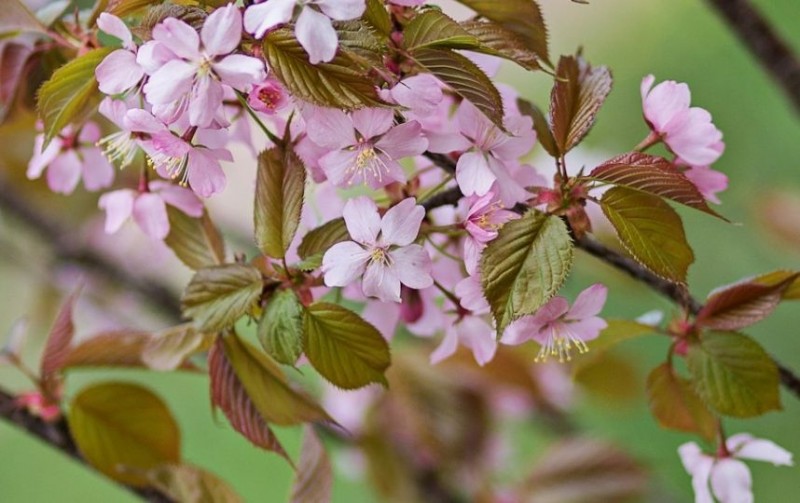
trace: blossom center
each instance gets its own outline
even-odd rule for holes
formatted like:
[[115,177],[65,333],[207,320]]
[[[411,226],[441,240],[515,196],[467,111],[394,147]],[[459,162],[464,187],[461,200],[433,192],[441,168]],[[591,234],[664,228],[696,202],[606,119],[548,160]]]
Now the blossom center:
[[370,252],[370,261],[374,263],[385,265],[389,265],[391,261],[386,249],[381,247],[374,247]]
[[352,184],[354,178],[360,175],[363,179],[368,175],[374,178],[380,183],[385,173],[389,171],[388,167],[379,154],[379,151],[373,146],[364,142],[358,147],[358,153],[355,162],[348,168],[347,172],[349,176],[349,183]]
[[258,91],[258,98],[264,105],[267,109],[274,112],[281,101],[282,95],[278,89],[268,87],[264,87]]
[[575,335],[567,328],[565,322],[557,321],[551,324],[543,326],[543,331],[549,328],[550,333],[546,341],[541,347],[535,359],[535,362],[546,362],[549,357],[558,357],[559,363],[571,361],[571,351],[576,349],[580,355],[590,351],[585,342],[579,337]]
[[176,157],[161,153],[154,153],[147,162],[152,167],[161,166],[167,174],[171,180],[177,180],[180,185],[184,187],[188,185],[188,156]]

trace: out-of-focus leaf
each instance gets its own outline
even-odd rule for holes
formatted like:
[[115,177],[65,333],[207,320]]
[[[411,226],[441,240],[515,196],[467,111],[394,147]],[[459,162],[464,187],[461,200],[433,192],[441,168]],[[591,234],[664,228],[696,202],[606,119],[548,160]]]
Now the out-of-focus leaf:
[[392,21],[385,4],[382,0],[366,0],[366,10],[363,17],[367,22],[377,30],[377,32],[387,37],[392,33]]
[[697,342],[689,346],[687,360],[692,382],[700,397],[712,408],[721,414],[736,417],[751,417],[760,415],[771,410],[781,409],[779,390],[779,374],[774,362],[759,344],[747,336],[733,332],[702,332]]
[[28,32],[47,33],[46,27],[41,24],[30,10],[19,0],[8,0],[3,2],[2,8],[0,11],[0,38],[11,36],[21,32]]
[[251,309],[261,296],[263,285],[262,275],[258,269],[250,265],[236,264],[228,264],[201,269],[196,273],[186,288],[181,300],[182,310],[185,316],[192,318],[199,330],[212,332],[223,330],[230,327]]
[[151,336],[142,351],[142,360],[149,368],[160,371],[167,371],[177,369],[191,356],[209,349],[217,336],[217,334],[205,333],[198,330],[190,324],[184,324],[169,329]]
[[177,502],[184,503],[242,503],[243,501],[226,482],[214,474],[202,468],[187,464],[166,464],[150,470],[146,474],[149,485],[157,489]]
[[125,469],[147,470],[163,464],[180,462],[180,433],[177,423],[162,400],[150,391],[138,385],[118,382],[107,382],[84,388],[73,400],[68,417],[70,431],[84,459],[107,476],[128,485],[143,486],[147,484],[146,477]]
[[255,445],[266,450],[274,452],[291,462],[286,452],[260,412],[240,380],[226,354],[222,340],[219,338],[209,353],[208,364],[212,405],[221,409],[230,422],[233,428]]
[[495,56],[509,60],[528,70],[540,70],[539,58],[535,53],[527,48],[523,39],[517,34],[495,23],[488,21],[471,20],[460,23],[463,28],[478,40],[479,44],[473,51]]
[[[782,270],[778,270],[755,277],[750,281],[753,283],[770,286],[778,284],[783,282],[790,277],[796,276],[798,274],[796,271]],[[797,278],[787,286],[787,287],[783,292],[783,300],[795,300],[800,299],[800,278]]]
[[168,205],[167,209],[170,226],[170,231],[165,241],[179,259],[189,268],[196,270],[224,263],[225,259],[225,251],[223,238],[213,223],[207,211],[199,218],[190,217],[178,209]]
[[101,13],[106,12],[121,18],[137,12],[139,10],[143,9],[148,6],[161,3],[161,0],[98,0],[93,9],[88,25],[93,26]]
[[298,255],[305,261],[311,260],[315,257],[319,257],[320,265],[323,254],[333,245],[351,239],[343,218],[336,218],[308,232],[303,238],[298,249]]
[[449,16],[438,10],[427,10],[417,15],[408,23],[403,32],[406,49],[413,52],[418,49],[425,48],[466,49],[476,49],[479,45],[478,40]]
[[294,365],[302,352],[303,340],[303,307],[293,290],[282,290],[275,293],[270,299],[258,325],[258,336],[266,352],[281,364]]
[[295,479],[290,500],[291,503],[326,503],[331,501],[332,497],[333,474],[331,465],[324,446],[311,426],[305,426],[302,446]]
[[653,370],[647,378],[647,392],[651,412],[662,427],[675,430],[699,434],[709,441],[713,441],[716,431],[716,421],[714,417],[696,393],[690,381],[675,374],[670,364],[664,363]]
[[13,102],[20,84],[24,77],[24,70],[26,64],[33,53],[33,48],[23,44],[19,44],[11,40],[0,40],[0,123],[4,120]]
[[260,249],[266,254],[274,258],[283,258],[293,239],[298,227],[303,203],[306,178],[306,171],[301,161],[290,146],[284,147],[275,147],[260,154],[258,161],[254,216],[256,241]]
[[[131,28],[132,32],[143,40],[147,41],[152,38],[152,29],[166,18],[174,18],[182,21],[188,24],[197,30],[200,30],[208,14],[202,9],[196,6],[186,5],[176,5],[175,3],[165,2],[153,6],[147,9],[139,25]],[[144,0],[133,0],[136,1],[146,1]]]
[[304,319],[303,351],[314,367],[322,376],[333,384],[344,389],[356,389],[372,383],[387,385],[384,373],[391,363],[389,346],[378,330],[353,312],[334,304],[326,303],[317,303],[307,307]]
[[50,79],[41,86],[38,92],[38,111],[44,125],[45,143],[44,147],[69,124],[81,124],[95,112],[102,97],[98,89],[95,74],[95,69],[112,50],[111,48],[100,48],[88,52],[72,60],[55,71]]
[[586,343],[590,351],[583,354],[573,356],[572,369],[574,375],[578,373],[582,367],[592,364],[595,360],[605,357],[605,353],[620,343],[632,339],[651,334],[655,331],[654,327],[649,325],[630,320],[620,319],[606,319],[608,325],[600,334],[597,338]]
[[626,187],[614,187],[606,192],[601,200],[602,209],[616,230],[621,242],[634,258],[657,275],[674,282],[685,283],[689,265],[694,261],[694,254],[686,239],[681,219],[669,205],[659,198]]
[[81,290],[80,286],[64,301],[56,317],[48,335],[42,355],[40,365],[40,374],[43,390],[50,399],[56,400],[60,399],[62,382],[60,375],[70,348],[74,335],[73,309]]
[[481,266],[483,291],[491,307],[500,335],[510,322],[521,316],[533,313],[544,304],[558,291],[571,269],[573,252],[573,246],[565,225],[561,219],[532,210],[519,219],[508,222],[500,229],[498,237],[489,244],[482,255]]
[[565,154],[581,142],[593,125],[597,114],[611,90],[613,80],[610,71],[604,66],[594,68],[579,56],[562,56],[556,69],[557,79],[551,94],[550,116],[553,135],[561,154]]
[[10,363],[20,359],[24,346],[28,336],[28,329],[29,323],[27,318],[19,318],[12,326],[9,330],[3,345],[0,349],[0,365]]
[[552,157],[558,157],[558,147],[557,147],[547,119],[544,113],[535,105],[531,102],[522,98],[517,98],[517,105],[521,113],[532,118],[534,123],[534,127],[537,134],[537,139],[542,146]]
[[604,404],[615,404],[626,405],[640,397],[643,393],[640,376],[630,359],[622,355],[614,353],[603,353],[602,356],[597,355],[593,358],[581,360],[581,364],[573,369],[573,380],[582,387],[586,393]]

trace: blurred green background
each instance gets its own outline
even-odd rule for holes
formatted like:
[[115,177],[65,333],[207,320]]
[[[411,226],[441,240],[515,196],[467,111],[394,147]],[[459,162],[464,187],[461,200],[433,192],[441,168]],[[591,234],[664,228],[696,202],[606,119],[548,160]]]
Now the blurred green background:
[[[565,0],[541,0],[551,32],[552,56],[572,52],[581,44],[589,61],[611,67],[615,80],[614,89],[586,143],[588,157],[616,154],[629,149],[643,138],[647,131],[641,116],[639,85],[643,76],[653,72],[658,80],[673,79],[690,83],[694,104],[708,109],[725,135],[727,150],[715,167],[730,176],[730,189],[722,195],[721,212],[740,225],[729,225],[701,214],[681,210],[697,259],[690,272],[691,290],[701,298],[711,289],[749,275],[781,268],[800,268],[800,249],[765,232],[757,210],[778,189],[800,192],[800,123],[790,104],[723,24],[700,0],[591,0],[591,5],[578,5]],[[255,449],[220,420],[215,422],[209,411],[207,383],[204,377],[185,375],[149,375],[128,371],[109,373],[87,372],[72,375],[68,395],[88,381],[106,377],[144,382],[156,389],[170,404],[182,427],[185,459],[212,470],[230,482],[249,501],[284,501],[293,475],[282,459]],[[648,464],[660,488],[656,501],[691,501],[691,482],[681,466],[675,449],[690,436],[661,430],[648,413],[643,392],[645,374],[666,355],[666,340],[647,338],[628,343],[623,350],[636,369],[638,380],[624,384],[634,388],[636,399],[628,404],[590,397],[578,406],[578,420],[588,435],[616,440]],[[13,503],[64,501],[99,502],[137,501],[118,487],[0,422],[0,502]],[[581,255],[566,291],[568,298],[595,280],[613,285],[605,313],[608,317],[634,317],[653,309],[672,310],[670,303],[590,257]],[[50,321],[36,318],[45,303],[38,298],[47,289],[30,278],[43,276],[4,257],[0,269],[0,334],[24,313],[32,315],[38,338]],[[746,330],[782,362],[800,372],[800,309],[789,303],[768,320]],[[800,401],[783,393],[784,411],[745,421],[726,421],[728,433],[745,431],[774,440],[797,455],[800,451]],[[800,488],[800,467],[778,468],[751,462],[756,502],[785,502]],[[761,0],[757,3],[796,49],[800,52],[800,3],[796,0]],[[500,76],[533,100],[546,104],[550,81],[545,75],[531,75],[506,66]],[[365,483],[338,476],[334,490],[336,502],[358,502],[375,500]],[[32,241],[3,218],[0,223],[3,244],[17,242],[32,263],[40,255]],[[292,454],[297,452],[299,431],[280,430],[279,434]],[[0,368],[0,382],[6,387],[25,384],[12,372]],[[520,440],[526,457],[541,448],[532,436]],[[788,222],[800,222],[800,211],[783,215]]]

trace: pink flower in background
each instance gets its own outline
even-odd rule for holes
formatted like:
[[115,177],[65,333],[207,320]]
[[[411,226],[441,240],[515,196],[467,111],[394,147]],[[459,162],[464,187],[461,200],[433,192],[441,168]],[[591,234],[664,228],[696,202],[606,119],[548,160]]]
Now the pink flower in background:
[[641,93],[645,118],[652,131],[662,139],[673,153],[691,166],[707,166],[718,160],[725,146],[721,141],[723,135],[712,122],[711,114],[704,109],[690,106],[691,94],[687,84],[673,81],[665,81],[652,88],[655,78],[652,74],[643,79],[641,86]]
[[154,181],[149,183],[149,192],[141,192],[129,189],[124,189],[106,193],[99,200],[99,208],[106,210],[106,218],[105,231],[109,234],[116,233],[128,219],[132,217],[146,235],[156,240],[162,240],[167,237],[170,228],[166,205],[174,206],[186,214],[193,217],[198,218],[203,215],[203,204],[192,191],[166,182]]
[[482,196],[470,196],[462,199],[460,203],[461,207],[468,206],[464,226],[468,233],[464,240],[464,257],[467,273],[471,275],[476,273],[481,253],[487,243],[496,238],[500,228],[506,222],[517,217],[515,213],[503,208],[502,202],[498,201],[495,193],[491,191]]
[[416,238],[426,210],[417,204],[414,198],[407,198],[393,207],[381,218],[375,203],[369,197],[361,196],[349,200],[343,209],[343,216],[352,240],[336,244],[324,254],[322,268],[326,286],[346,286],[363,276],[362,290],[365,296],[374,297],[386,302],[401,302],[401,284],[416,289],[429,288],[433,283],[430,257],[423,247],[412,243]]
[[597,338],[602,330],[607,327],[606,321],[597,316],[601,311],[607,298],[607,286],[597,283],[580,292],[571,308],[564,297],[554,297],[534,314],[520,318],[507,327],[502,339],[504,344],[517,345],[534,339],[541,347],[535,361],[545,361],[551,356],[558,356],[559,362],[570,361],[572,348],[581,353],[588,351],[585,342]]
[[686,470],[692,477],[692,483],[695,494],[695,503],[713,503],[717,500],[721,503],[751,503],[753,499],[751,474],[748,468],[740,459],[747,459],[771,462],[775,465],[792,466],[792,454],[769,440],[757,439],[748,434],[737,434],[728,438],[725,443],[730,456],[718,457],[704,454],[698,445],[692,442],[681,445],[678,450],[682,462]]
[[72,193],[82,178],[86,190],[95,191],[110,186],[114,178],[114,170],[95,143],[100,139],[100,129],[95,122],[87,122],[77,133],[73,132],[73,128],[69,125],[42,150],[44,143],[44,134],[39,134],[35,140],[34,153],[28,165],[27,174],[28,179],[38,179],[47,168],[46,178],[49,188],[54,192],[66,194]]
[[273,115],[285,108],[289,103],[289,99],[285,89],[276,79],[269,78],[264,81],[254,86],[250,92],[247,100],[250,107],[257,111],[270,115]]
[[301,7],[301,11],[295,22],[295,36],[307,53],[312,64],[330,61],[334,58],[338,45],[338,37],[330,20],[349,20],[361,17],[366,7],[365,0],[268,0],[262,3],[249,7],[245,13],[244,20],[244,28],[260,40],[268,30],[291,21],[296,7]]
[[131,32],[121,19],[113,15],[103,12],[97,19],[97,25],[104,32],[121,40],[122,48],[111,52],[97,67],[95,73],[100,91],[109,95],[114,95],[122,93],[138,85],[144,76],[145,71],[137,62],[137,46],[133,41]]
[[256,58],[239,54],[231,54],[238,46],[241,40],[242,24],[241,13],[233,3],[212,12],[205,21],[200,35],[189,25],[175,18],[167,18],[153,28],[153,39],[169,49],[175,56],[163,65],[155,65],[148,57],[140,58],[144,67],[159,66],[152,74],[144,88],[147,101],[153,105],[168,106],[188,99],[189,123],[194,126],[209,127],[223,103],[224,85],[241,90],[246,90],[252,85],[262,81],[266,78],[264,63]]

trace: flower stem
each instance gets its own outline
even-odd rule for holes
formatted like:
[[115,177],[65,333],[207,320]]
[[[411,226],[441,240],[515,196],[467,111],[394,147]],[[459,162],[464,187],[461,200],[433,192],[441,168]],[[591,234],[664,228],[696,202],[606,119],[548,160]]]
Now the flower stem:
[[238,91],[237,90],[236,95],[241,105],[247,112],[250,116],[258,125],[272,143],[276,145],[282,145],[282,140],[269,130],[263,122],[251,108],[247,103],[244,98],[243,94]]

